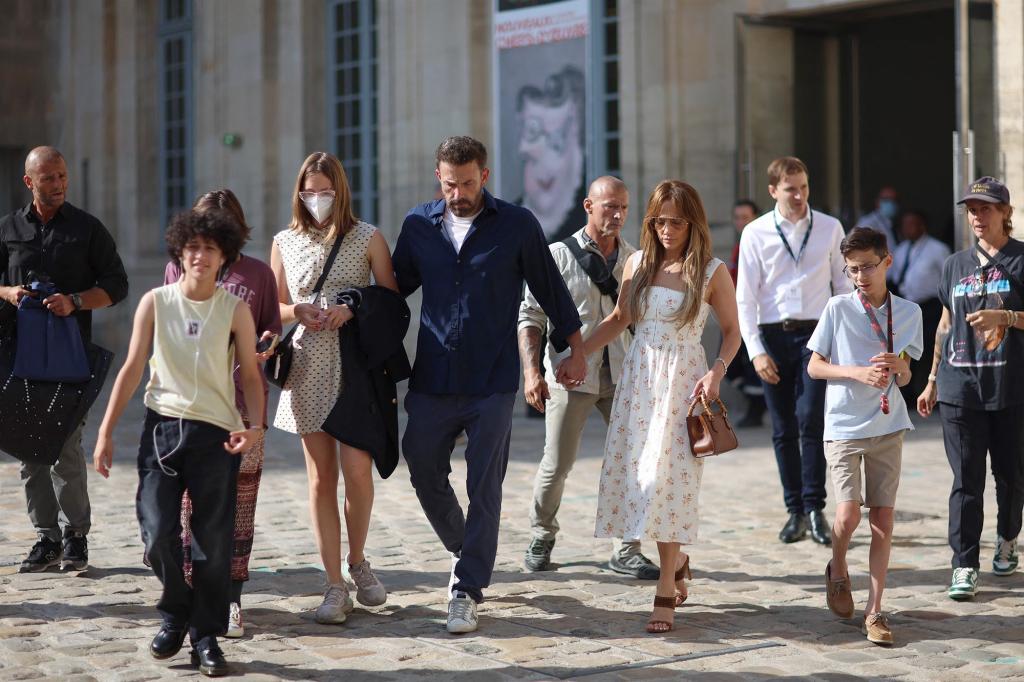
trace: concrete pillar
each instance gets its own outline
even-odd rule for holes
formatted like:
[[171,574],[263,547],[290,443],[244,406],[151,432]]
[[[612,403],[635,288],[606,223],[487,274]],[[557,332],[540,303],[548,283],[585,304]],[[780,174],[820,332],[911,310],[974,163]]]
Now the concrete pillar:
[[1024,186],[1024,5],[1018,0],[997,0],[994,5],[995,59],[996,67],[995,94],[1000,172],[1011,191],[1011,197],[1019,206]]
[[433,198],[436,189],[434,154],[437,144],[447,135],[471,135],[493,148],[494,141],[491,113],[491,3],[468,0],[438,0],[428,3],[411,0],[396,0],[378,4],[379,76],[378,113],[380,219],[378,226],[393,245],[409,207]]

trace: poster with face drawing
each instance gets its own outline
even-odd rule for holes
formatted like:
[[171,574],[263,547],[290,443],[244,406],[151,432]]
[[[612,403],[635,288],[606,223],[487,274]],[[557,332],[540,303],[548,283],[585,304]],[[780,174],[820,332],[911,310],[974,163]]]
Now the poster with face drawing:
[[582,204],[585,197],[586,149],[586,88],[587,40],[589,25],[589,0],[496,0],[494,26],[495,64],[495,129],[498,133],[493,165],[497,178],[497,196],[529,208],[538,219],[549,242],[559,241],[583,227],[587,220]]

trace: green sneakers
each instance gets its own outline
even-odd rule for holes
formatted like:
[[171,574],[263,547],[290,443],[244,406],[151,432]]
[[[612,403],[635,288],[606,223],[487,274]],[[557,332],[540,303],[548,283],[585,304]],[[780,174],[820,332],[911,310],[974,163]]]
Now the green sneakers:
[[992,570],[995,575],[1000,576],[1006,576],[1010,575],[1016,571],[1018,564],[1018,556],[1017,539],[1006,540],[997,535],[996,549],[992,564]]
[[953,569],[952,581],[946,593],[951,599],[959,601],[968,600],[974,597],[977,591],[978,570],[973,568],[961,567]]

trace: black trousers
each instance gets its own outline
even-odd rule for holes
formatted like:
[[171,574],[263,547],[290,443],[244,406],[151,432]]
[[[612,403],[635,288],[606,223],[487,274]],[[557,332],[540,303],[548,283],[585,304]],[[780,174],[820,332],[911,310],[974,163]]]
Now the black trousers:
[[979,568],[979,548],[984,519],[983,498],[986,481],[986,454],[990,455],[992,471],[996,486],[997,514],[997,533],[1005,539],[1015,539],[1021,530],[1024,499],[1024,405],[1018,405],[995,411],[969,409],[946,403],[939,403],[946,454],[954,477],[949,499],[949,543],[953,553],[952,567]]
[[772,421],[774,450],[784,494],[784,502],[789,513],[805,513],[825,508],[826,495],[826,469],[823,440],[826,381],[809,378],[807,371],[812,352],[805,346],[813,332],[809,330],[788,332],[780,329],[762,328],[762,335],[767,352],[777,366],[780,379],[776,385],[764,383],[764,396]]
[[[452,591],[464,591],[478,603],[483,601],[483,589],[489,586],[495,561],[501,512],[502,486],[508,463],[511,423],[516,393],[500,393],[482,396],[460,395],[435,395],[408,391],[405,402],[408,419],[402,447],[416,494],[431,525],[448,551],[461,554],[454,571],[457,579]],[[466,448],[468,509],[464,514],[449,480],[451,458],[457,436],[464,431],[468,435]]]
[[[223,446],[229,436],[226,430],[201,421],[182,420],[179,433],[179,419],[165,417],[147,409],[138,456],[139,489],[137,495],[137,514],[148,560],[164,588],[157,606],[166,628],[177,631],[188,628],[193,642],[199,644],[226,631],[232,587],[230,578],[237,479],[240,456],[229,454]],[[192,588],[184,578],[180,520],[182,495],[187,488],[192,502],[191,530]],[[166,474],[158,462],[158,456],[164,456],[163,466],[177,475]]]

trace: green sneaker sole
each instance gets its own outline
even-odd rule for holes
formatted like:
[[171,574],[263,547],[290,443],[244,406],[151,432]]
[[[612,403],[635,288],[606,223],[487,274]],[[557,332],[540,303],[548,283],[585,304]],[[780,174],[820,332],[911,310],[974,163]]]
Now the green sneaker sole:
[[948,597],[957,601],[964,601],[972,599],[976,594],[976,590],[958,589],[954,589],[950,588],[947,592]]
[[993,564],[992,573],[997,576],[1006,576],[1011,575],[1016,572],[1018,566],[1016,562],[1006,569],[997,569]]

